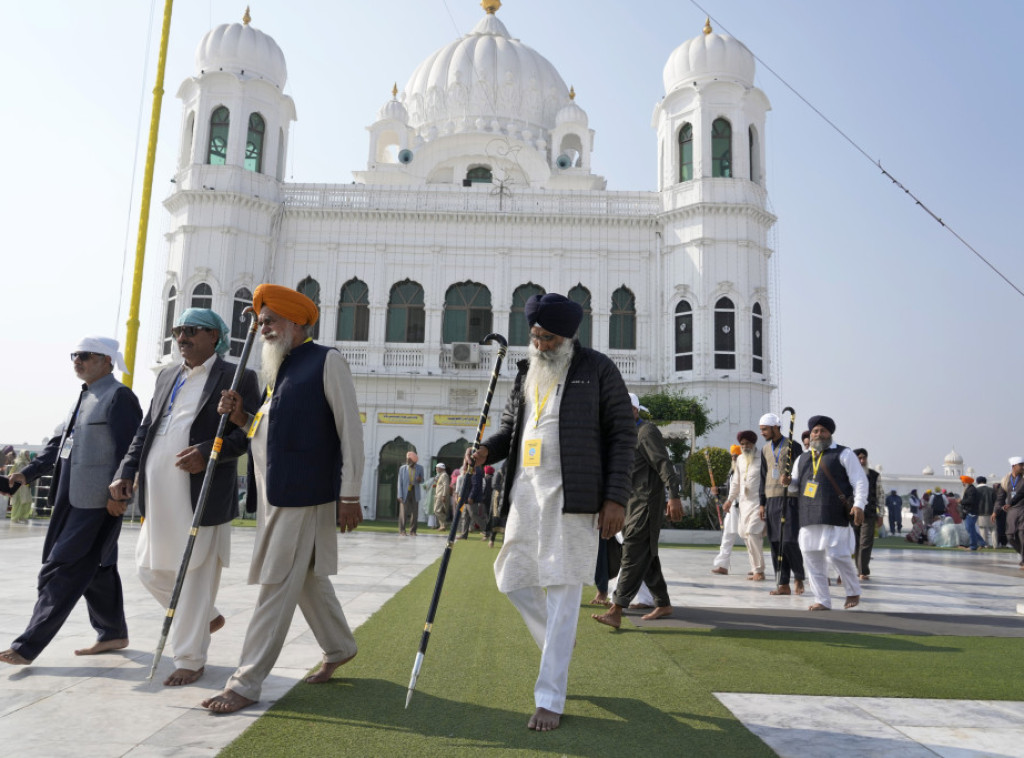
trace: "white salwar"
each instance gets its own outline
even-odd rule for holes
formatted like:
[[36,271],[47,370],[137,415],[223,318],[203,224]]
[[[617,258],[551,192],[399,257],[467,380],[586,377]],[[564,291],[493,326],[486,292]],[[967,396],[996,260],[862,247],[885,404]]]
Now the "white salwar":
[[722,537],[719,551],[713,562],[713,568],[720,568],[729,569],[732,550],[735,543],[739,538],[739,507],[731,506],[722,521]]
[[[331,502],[305,507],[275,507],[266,497],[267,435],[270,423],[270,399],[261,407],[262,417],[250,442],[258,493],[257,530],[248,583],[261,585],[256,607],[246,633],[238,668],[227,683],[226,688],[250,700],[259,700],[263,682],[275,664],[285,641],[297,605],[323,651],[323,661],[329,663],[347,660],[356,654],[357,645],[328,576],[337,573],[337,503]],[[333,413],[342,453],[341,497],[357,497],[360,492],[364,457],[359,409],[348,365],[337,351],[330,351],[325,362],[323,379],[324,393]]]
[[[210,369],[217,358],[216,353],[204,363],[191,369],[184,365],[176,380],[185,379],[174,398],[169,419],[165,411],[154,423],[158,425],[146,461],[146,516],[141,527],[136,550],[136,563],[140,582],[164,608],[168,607],[188,539],[193,517],[190,482],[190,474],[176,467],[177,454],[189,447],[190,430],[196,416]],[[197,533],[187,572],[177,604],[169,637],[176,668],[197,671],[205,665],[210,641],[210,622],[220,614],[215,605],[222,568],[230,564],[230,524],[200,528]]]
[[[827,575],[827,562],[831,561],[837,570],[848,596],[860,596],[861,590],[857,571],[852,555],[856,549],[854,529],[849,525],[814,524],[806,526],[801,525],[798,537],[798,544],[803,556],[808,584],[817,604],[831,609],[831,599]],[[863,510],[867,500],[868,480],[858,459],[848,447],[840,453],[840,462],[846,471],[854,492],[853,508]],[[805,460],[810,461],[810,455],[804,454],[798,461],[794,473],[790,493],[796,495],[795,483],[800,481],[801,467]]]
[[763,545],[765,522],[760,516],[759,488],[760,482],[760,462],[756,455],[748,456],[742,453],[734,464],[729,490],[728,498],[732,503],[731,511],[738,509],[738,534],[745,540],[752,572],[763,575],[765,571]]
[[[562,512],[564,502],[559,441],[559,410],[563,392],[561,383],[555,390],[538,418],[535,399],[524,391],[524,427],[520,441],[519,462],[510,494],[511,508],[506,527],[504,542],[494,567],[498,589],[506,594],[521,614],[541,653],[539,674],[535,686],[535,706],[560,714],[564,711],[568,680],[568,672],[575,641],[583,585],[593,580],[599,537],[596,514],[567,514]],[[538,466],[525,466],[529,449],[539,442],[541,454]]]

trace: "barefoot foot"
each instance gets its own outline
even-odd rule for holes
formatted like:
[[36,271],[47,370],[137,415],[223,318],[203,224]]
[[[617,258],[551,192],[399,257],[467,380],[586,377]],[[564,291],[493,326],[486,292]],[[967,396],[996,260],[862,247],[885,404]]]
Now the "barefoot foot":
[[32,662],[25,658],[16,651],[9,649],[0,653],[0,661],[13,665],[28,665]]
[[528,723],[528,728],[532,730],[541,731],[550,731],[559,727],[561,714],[556,713],[546,709],[538,707]]
[[127,647],[130,641],[127,638],[102,641],[98,641],[88,648],[79,649],[74,651],[74,654],[79,656],[92,655],[115,650],[123,649]]
[[331,662],[323,661],[318,671],[306,678],[305,681],[313,684],[324,683],[330,680],[333,674],[339,667],[352,660],[356,654],[354,654],[340,661]]
[[608,607],[611,604],[606,594],[599,593],[591,600],[590,605],[595,605]]
[[180,669],[176,669],[164,682],[164,686],[185,686],[196,682],[204,674],[205,668],[201,666],[198,670]]
[[673,608],[670,606],[661,606],[657,607],[649,613],[642,616],[641,619],[649,621],[671,616],[673,612]]
[[847,596],[844,608],[849,609],[853,608],[859,605],[860,599],[859,594],[854,596]]
[[224,615],[219,615],[209,622],[209,630],[211,634],[216,632],[220,630],[225,625],[226,621]]
[[223,714],[233,713],[243,708],[253,705],[256,701],[244,697],[230,689],[225,689],[222,693],[206,700],[202,701],[201,706],[213,712]]
[[774,596],[789,595],[792,593],[788,584],[777,586],[775,590],[771,590],[769,594]]
[[[610,610],[603,614],[592,614],[591,617],[598,622],[616,629],[619,629],[621,625],[621,608],[613,604]],[[543,709],[538,709],[538,712]]]
[[804,583],[802,580],[796,580],[795,585],[795,594],[800,595],[804,594],[805,590]]
[[809,606],[808,610],[813,611],[828,611],[832,609],[820,603],[816,603],[810,606]]

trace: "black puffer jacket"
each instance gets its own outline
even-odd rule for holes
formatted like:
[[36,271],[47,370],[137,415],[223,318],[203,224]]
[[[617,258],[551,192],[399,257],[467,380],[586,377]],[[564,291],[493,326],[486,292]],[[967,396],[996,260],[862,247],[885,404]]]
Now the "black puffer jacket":
[[[598,513],[606,499],[625,506],[631,493],[631,472],[636,442],[636,428],[626,387],[616,366],[609,357],[576,343],[559,411],[559,437],[565,513]],[[522,390],[529,361],[523,360],[518,363],[519,372],[503,413],[499,430],[482,443],[488,450],[487,462],[492,465],[507,458],[503,487],[502,518],[507,517],[511,504],[510,492],[517,468],[525,406]]]

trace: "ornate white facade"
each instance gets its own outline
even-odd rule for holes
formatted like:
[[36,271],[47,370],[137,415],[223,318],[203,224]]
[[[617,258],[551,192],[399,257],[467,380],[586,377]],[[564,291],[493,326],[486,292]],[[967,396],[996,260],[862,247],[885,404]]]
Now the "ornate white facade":
[[[367,456],[363,496],[369,515],[393,513],[391,483],[400,453],[412,445],[425,463],[440,456],[450,462],[462,440],[471,440],[492,364],[493,349],[467,346],[492,330],[511,337],[509,364],[525,355],[522,301],[538,289],[578,297],[589,309],[580,338],[614,358],[632,391],[678,390],[705,397],[721,426],[709,436],[714,444],[727,444],[769,410],[773,383],[768,234],[776,218],[768,211],[765,184],[765,120],[770,102],[753,84],[755,60],[741,43],[710,28],[673,51],[663,73],[666,94],[654,109],[658,191],[613,191],[590,169],[595,133],[574,93],[547,59],[511,35],[495,13],[500,3],[484,0],[485,14],[472,32],[431,54],[381,108],[368,128],[368,162],[352,184],[312,185],[282,181],[290,127],[296,106],[283,91],[288,69],[275,41],[248,23],[224,25],[208,33],[197,50],[195,74],[178,89],[183,105],[180,158],[173,192],[164,203],[171,215],[163,324],[153,343],[159,364],[170,360],[169,326],[177,314],[193,303],[237,315],[255,284],[268,281],[305,289],[321,306],[319,342],[338,346],[351,364],[365,417]],[[492,423],[500,413],[513,373],[508,363],[491,412]]]

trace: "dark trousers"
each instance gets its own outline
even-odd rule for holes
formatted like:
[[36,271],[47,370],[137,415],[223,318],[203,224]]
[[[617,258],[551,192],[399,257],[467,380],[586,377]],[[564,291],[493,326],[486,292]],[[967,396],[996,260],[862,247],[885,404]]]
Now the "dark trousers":
[[608,545],[606,539],[599,539],[597,560],[595,570],[595,585],[598,593],[602,595],[607,595],[609,579]]
[[856,541],[856,564],[859,575],[866,576],[871,575],[869,566],[875,535],[875,530],[877,522],[877,515],[865,516],[864,523],[860,527],[853,525]]
[[902,530],[902,515],[901,508],[888,508],[889,529],[891,534],[900,534]]
[[1006,527],[1007,519],[1007,513],[1001,507],[995,509],[995,516],[997,540],[998,547],[1006,547],[1008,543]]
[[613,601],[619,607],[628,607],[639,590],[642,583],[646,584],[654,597],[656,606],[663,607],[670,605],[668,591],[657,552],[658,540],[660,536],[660,519],[664,504],[657,504],[653,507],[643,507],[644,510],[635,514],[627,514],[626,524],[623,531],[622,561]]
[[399,523],[400,533],[406,533],[407,523],[412,534],[417,534],[419,510],[419,503],[411,499],[399,499]]
[[91,626],[97,631],[99,641],[127,638],[128,632],[123,607],[123,590],[116,563],[116,551],[110,565],[100,565],[110,553],[110,541],[115,541],[120,530],[121,519],[109,515],[105,509],[81,509],[59,505],[54,510],[46,541],[48,550],[38,578],[38,595],[31,619],[25,631],[10,646],[27,660],[34,660],[51,641],[63,625],[80,598],[85,597]]
[[806,581],[802,554],[796,542],[789,541],[785,542],[771,542],[772,565],[777,573],[777,584],[782,585],[789,585],[792,577],[801,582]]

